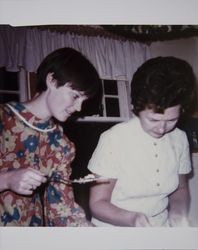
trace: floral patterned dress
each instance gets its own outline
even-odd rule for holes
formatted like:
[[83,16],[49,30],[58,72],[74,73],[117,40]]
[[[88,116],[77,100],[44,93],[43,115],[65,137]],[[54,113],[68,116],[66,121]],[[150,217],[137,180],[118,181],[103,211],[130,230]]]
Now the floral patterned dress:
[[[20,103],[13,102],[9,104],[17,111],[16,115],[7,105],[0,105],[0,172],[12,171],[12,170],[31,167],[35,169],[39,170],[49,177],[53,174],[65,179],[69,179],[71,172],[71,163],[75,155],[75,149],[74,145],[63,133],[62,127],[54,124],[52,120],[45,122],[40,120],[32,114]],[[36,189],[32,195],[20,195],[8,190],[4,191],[0,193],[0,226],[89,226],[90,224],[86,219],[85,214],[81,207],[74,202],[74,196],[72,186],[57,182],[48,182],[42,186]],[[39,131],[34,129],[35,126]],[[29,124],[34,126],[27,126]]]

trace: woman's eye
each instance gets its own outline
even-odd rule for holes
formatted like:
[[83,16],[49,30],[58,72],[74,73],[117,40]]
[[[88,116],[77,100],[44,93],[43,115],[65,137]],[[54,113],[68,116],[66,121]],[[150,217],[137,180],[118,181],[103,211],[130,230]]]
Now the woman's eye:
[[79,96],[76,94],[74,94],[73,96],[73,100],[74,98],[76,100]]
[[172,120],[168,122],[171,124],[176,123],[178,121],[176,120]]

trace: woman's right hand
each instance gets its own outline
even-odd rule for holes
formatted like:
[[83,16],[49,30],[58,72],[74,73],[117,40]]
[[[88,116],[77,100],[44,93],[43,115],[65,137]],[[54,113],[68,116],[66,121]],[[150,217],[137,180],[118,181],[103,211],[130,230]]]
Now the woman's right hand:
[[30,168],[23,169],[13,170],[6,173],[7,175],[7,189],[11,190],[19,194],[26,195],[31,195],[35,189],[41,185],[41,184],[46,182],[48,180],[47,179],[43,173],[39,171],[29,167]]
[[117,179],[113,179],[109,178],[107,182],[101,182],[91,186],[90,193],[90,199],[89,203],[91,212],[93,217],[103,222],[111,224],[116,226],[139,227],[151,227],[151,223],[150,225],[149,220],[143,213],[132,212],[128,210],[123,209],[111,203],[111,199],[113,190],[115,186]]
[[150,225],[148,218],[143,213],[133,212],[131,214],[131,219],[130,221],[131,227],[151,227],[151,223]]

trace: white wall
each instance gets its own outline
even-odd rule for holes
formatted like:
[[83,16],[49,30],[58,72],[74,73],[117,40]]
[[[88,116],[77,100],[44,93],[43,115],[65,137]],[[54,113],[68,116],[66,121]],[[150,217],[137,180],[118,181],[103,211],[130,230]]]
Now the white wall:
[[194,37],[195,38],[189,38],[176,40],[157,42],[155,42],[150,45],[151,55],[151,57],[162,56],[174,56],[185,60],[190,63],[193,68],[195,74],[198,80],[198,64],[197,66],[198,60],[198,38]]

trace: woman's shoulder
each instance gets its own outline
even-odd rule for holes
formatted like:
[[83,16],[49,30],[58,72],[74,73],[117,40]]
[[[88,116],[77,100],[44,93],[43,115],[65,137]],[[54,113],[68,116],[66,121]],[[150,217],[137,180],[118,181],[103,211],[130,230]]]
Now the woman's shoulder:
[[115,125],[110,128],[102,133],[101,136],[103,138],[112,139],[110,138],[116,139],[121,137],[123,138],[127,137],[131,135],[131,132],[134,136],[134,134],[133,132],[136,127],[136,123],[134,118],[131,119],[127,121],[122,122]]
[[186,132],[181,129],[176,127],[173,131],[174,132],[172,132],[175,137],[180,137],[178,138],[182,137],[180,138],[185,137],[186,137]]
[[116,133],[118,131],[126,131],[130,130],[131,131],[133,129],[138,128],[138,119],[137,117],[133,117],[128,120],[117,124],[112,127],[113,132],[115,129]]
[[0,120],[5,120],[6,115],[8,117],[9,117],[13,115],[13,114],[10,109],[6,104],[0,104]]
[[184,145],[184,143],[188,143],[188,141],[187,137],[186,132],[180,129],[181,128],[176,128],[170,133],[170,137],[171,136],[173,141],[179,145]]

